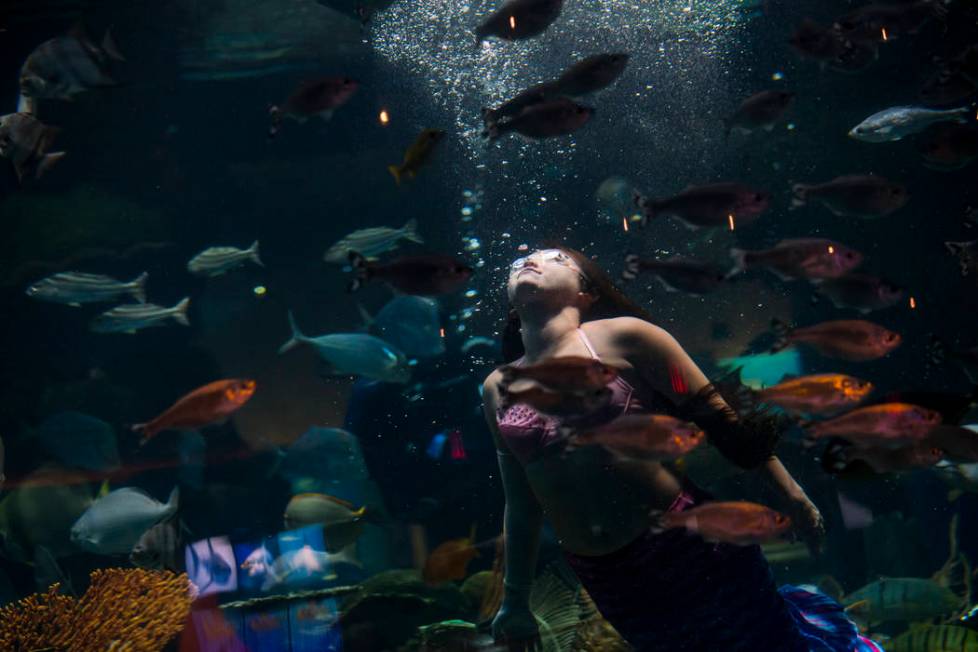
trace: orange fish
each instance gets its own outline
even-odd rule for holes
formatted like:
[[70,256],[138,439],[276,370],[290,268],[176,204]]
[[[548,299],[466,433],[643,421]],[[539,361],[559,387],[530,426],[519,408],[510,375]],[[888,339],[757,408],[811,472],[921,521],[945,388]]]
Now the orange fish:
[[858,446],[865,447],[879,446],[898,448],[926,437],[935,426],[941,423],[942,418],[938,412],[916,405],[906,403],[892,402],[860,408],[826,421],[807,425],[807,434],[815,440],[826,437],[841,437]]
[[611,389],[603,387],[585,392],[552,392],[536,386],[518,392],[510,391],[501,385],[499,405],[504,410],[512,405],[520,403],[526,404],[542,414],[563,418],[580,417],[594,412],[608,404],[611,398]]
[[550,359],[537,364],[526,366],[507,365],[501,368],[503,384],[507,385],[517,380],[524,379],[532,380],[551,390],[559,392],[564,391],[568,392],[596,390],[608,384],[618,376],[618,370],[596,359],[578,356],[567,356]]
[[169,429],[195,429],[221,421],[244,405],[256,391],[256,381],[249,379],[226,379],[212,382],[193,391],[181,398],[163,413],[147,423],[133,425],[131,430],[144,433],[139,444],[144,444],[161,431]]
[[422,573],[423,580],[430,585],[436,585],[453,580],[461,580],[466,577],[468,564],[480,554],[474,545],[475,527],[474,525],[469,537],[450,540],[441,544],[434,549],[426,560]]
[[659,517],[659,526],[665,529],[684,528],[699,535],[708,542],[720,542],[741,545],[759,544],[781,538],[791,526],[791,518],[765,506],[744,501],[711,502],[680,512],[664,512]]
[[833,414],[845,409],[854,407],[863,401],[874,388],[870,382],[843,374],[815,374],[791,379],[757,391],[754,395],[763,402],[774,404],[792,414]]
[[705,438],[705,432],[694,424],[685,422],[668,415],[642,414],[631,414],[622,416],[593,430],[571,434],[569,449],[581,445],[603,445],[626,454],[645,459],[665,460],[678,458],[699,445]]

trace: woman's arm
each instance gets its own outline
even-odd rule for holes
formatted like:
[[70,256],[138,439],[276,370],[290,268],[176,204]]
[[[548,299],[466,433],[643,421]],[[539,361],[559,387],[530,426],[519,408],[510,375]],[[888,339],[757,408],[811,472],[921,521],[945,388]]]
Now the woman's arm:
[[496,420],[496,410],[498,395],[497,387],[500,375],[494,371],[486,380],[483,386],[483,406],[486,420],[497,447],[497,458],[506,500],[504,514],[505,569],[504,582],[504,604],[528,607],[530,590],[534,578],[542,523],[542,510],[529,484],[523,467],[501,439]]
[[782,429],[777,421],[769,415],[751,415],[741,417],[732,409],[676,340],[667,331],[646,321],[632,318],[622,318],[621,343],[634,367],[646,382],[673,402],[680,417],[693,421],[703,428],[712,444],[728,459],[742,468],[751,469],[755,476],[776,492],[780,500],[810,544],[816,549],[824,530],[821,516],[804,491],[773,453]]

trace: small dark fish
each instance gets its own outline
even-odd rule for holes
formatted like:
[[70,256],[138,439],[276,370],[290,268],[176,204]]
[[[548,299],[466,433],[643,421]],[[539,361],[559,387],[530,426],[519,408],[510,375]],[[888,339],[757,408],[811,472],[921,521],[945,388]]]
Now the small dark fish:
[[620,77],[628,63],[629,55],[624,53],[605,53],[591,56],[574,63],[559,76],[555,83],[559,94],[576,97],[598,91],[611,85]]
[[692,259],[674,256],[664,260],[652,260],[642,259],[633,253],[625,257],[625,269],[622,274],[624,280],[634,280],[641,271],[653,273],[668,292],[682,292],[696,296],[707,294],[718,288],[728,278],[724,272],[711,264]]
[[69,34],[48,40],[36,47],[26,59],[21,69],[19,82],[22,101],[28,104],[34,99],[70,99],[77,94],[91,89],[118,85],[108,74],[109,60],[126,61],[116,47],[109,31],[105,35],[100,47],[92,43],[80,28]]
[[275,137],[280,130],[284,117],[289,117],[301,123],[312,117],[318,116],[324,120],[329,120],[336,109],[346,103],[358,89],[359,81],[348,77],[326,77],[317,79],[303,81],[281,106],[276,105],[269,108],[272,124],[268,133],[269,138]]
[[93,332],[104,333],[127,333],[131,334],[148,327],[161,326],[167,321],[172,320],[185,326],[190,326],[187,314],[189,303],[189,297],[183,299],[174,306],[169,308],[147,303],[122,305],[112,309],[96,317],[91,323],[90,328]]
[[483,108],[482,113],[483,119],[487,126],[502,119],[514,117],[529,106],[564,96],[577,97],[600,90],[612,84],[622,73],[628,61],[629,55],[622,53],[610,53],[591,56],[577,62],[565,70],[557,80],[537,84],[528,88],[495,109]]
[[864,313],[886,308],[893,306],[901,299],[904,293],[903,289],[877,277],[866,274],[850,274],[839,278],[819,281],[815,285],[817,292],[829,298],[837,308],[852,308]]
[[405,153],[403,161],[400,165],[389,165],[388,169],[399,186],[402,177],[413,179],[421,168],[430,158],[437,144],[441,141],[445,134],[444,130],[434,129],[424,129]]
[[145,287],[148,276],[145,272],[132,281],[122,282],[107,276],[75,272],[63,272],[43,279],[29,286],[25,294],[36,299],[76,306],[87,303],[107,302],[117,300],[128,294],[142,304],[146,301]]
[[575,356],[562,356],[531,365],[523,366],[507,365],[500,368],[503,377],[502,384],[507,386],[513,382],[524,379],[531,380],[554,392],[577,392],[598,390],[614,380],[618,375],[618,370],[594,358]]
[[841,176],[823,184],[795,184],[792,189],[794,194],[792,208],[803,206],[810,200],[820,201],[836,215],[868,218],[876,218],[888,215],[905,205],[910,197],[906,188],[877,175],[851,175]]
[[978,239],[966,242],[955,242],[949,241],[944,243],[948,251],[957,258],[960,266],[961,275],[966,276],[972,272],[978,272]]
[[881,43],[910,34],[915,34],[932,18],[944,18],[948,12],[941,0],[919,0],[915,2],[903,3],[888,3],[872,4],[860,7],[839,18],[835,24],[841,35],[849,40],[861,42]]
[[932,467],[940,461],[945,453],[940,448],[924,441],[894,449],[880,446],[863,447],[857,446],[840,439],[831,441],[821,456],[821,462],[826,471],[834,475],[847,476],[852,477],[858,468],[867,467],[875,474],[896,473]]
[[978,127],[972,124],[943,123],[930,126],[915,141],[916,149],[925,161],[925,165],[930,168],[945,171],[960,169],[978,158]]
[[484,21],[476,30],[476,43],[478,44],[492,36],[505,40],[519,40],[531,38],[542,33],[558,18],[562,8],[563,0],[510,0]]
[[759,92],[744,100],[735,112],[729,117],[724,120],[725,136],[729,137],[730,133],[735,130],[744,133],[749,133],[757,129],[771,131],[794,101],[796,94],[792,92],[767,90]]
[[55,138],[60,130],[43,124],[28,113],[15,113],[0,116],[0,156],[11,160],[19,182],[23,180],[24,176],[32,174],[35,179],[39,178],[65,155],[65,151],[49,152]]
[[347,288],[351,292],[357,290],[365,283],[373,279],[381,279],[403,293],[424,296],[432,296],[451,293],[461,288],[472,275],[473,269],[467,265],[450,256],[433,254],[401,257],[389,263],[383,264],[370,262],[357,252],[350,252],[349,260],[357,275]]
[[769,269],[783,280],[789,280],[801,278],[816,279],[837,278],[848,273],[860,265],[864,258],[860,252],[834,241],[818,238],[783,239],[771,249],[756,251],[750,251],[734,248],[730,253],[736,264],[731,274],[758,267],[765,267]]
[[508,132],[514,131],[530,139],[542,139],[567,135],[577,130],[590,120],[594,112],[593,108],[578,104],[567,98],[562,97],[530,105],[510,120],[490,123],[482,134],[491,141]]
[[557,98],[560,94],[556,82],[544,82],[530,87],[522,91],[511,99],[494,109],[488,108],[482,108],[482,117],[487,127],[491,124],[495,123],[502,119],[511,118],[518,115],[526,108],[539,103]]
[[957,103],[968,99],[978,91],[978,83],[959,71],[942,69],[935,73],[923,83],[918,93],[919,99],[926,104],[933,106],[939,106]]
[[824,27],[809,19],[804,19],[788,42],[801,56],[818,61],[822,67],[827,66],[835,70],[852,73],[859,72],[875,61],[878,53],[875,44],[855,42],[842,36],[837,27]]
[[736,183],[726,182],[695,186],[691,185],[675,196],[658,200],[648,198],[636,192],[634,198],[635,203],[642,213],[642,226],[646,225],[649,220],[661,216],[670,216],[679,220],[690,229],[705,227],[726,227],[733,219],[737,224],[744,225],[752,222],[769,207],[770,194]]
[[854,139],[866,142],[892,142],[922,131],[933,124],[950,121],[965,123],[970,120],[972,111],[969,107],[940,110],[911,106],[898,106],[888,108],[873,114],[851,129],[848,135]]
[[978,462],[978,433],[968,428],[951,423],[938,425],[930,431],[925,441],[928,444],[942,451],[942,456],[952,462],[959,463],[973,463]]
[[840,320],[828,321],[806,327],[792,328],[778,319],[773,319],[771,325],[777,339],[771,350],[774,353],[797,344],[804,344],[814,349],[823,356],[856,362],[874,360],[884,356],[901,344],[902,336],[874,323],[862,320]]

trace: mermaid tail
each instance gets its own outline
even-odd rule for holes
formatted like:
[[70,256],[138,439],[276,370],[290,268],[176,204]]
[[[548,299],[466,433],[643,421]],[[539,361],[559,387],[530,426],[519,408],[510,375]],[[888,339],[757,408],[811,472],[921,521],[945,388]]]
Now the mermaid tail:
[[810,587],[784,585],[777,590],[786,602],[790,614],[802,635],[809,644],[809,652],[885,652],[876,642],[860,635],[856,626],[845,613],[843,606],[828,596]]

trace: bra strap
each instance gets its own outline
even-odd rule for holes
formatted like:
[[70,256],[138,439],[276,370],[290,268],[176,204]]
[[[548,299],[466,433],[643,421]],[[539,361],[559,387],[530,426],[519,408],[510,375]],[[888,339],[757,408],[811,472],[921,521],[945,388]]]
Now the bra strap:
[[577,330],[581,340],[593,358],[600,360],[599,356],[596,352],[589,339],[582,329],[579,327]]

